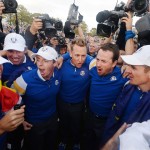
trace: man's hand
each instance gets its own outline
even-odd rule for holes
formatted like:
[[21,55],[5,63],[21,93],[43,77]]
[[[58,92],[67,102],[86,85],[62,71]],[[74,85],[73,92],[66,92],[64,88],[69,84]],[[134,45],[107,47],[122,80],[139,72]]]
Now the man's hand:
[[35,63],[36,63],[35,59],[33,59],[32,55],[34,54],[31,50],[27,50],[27,54],[31,60],[32,61]]
[[129,30],[133,31],[132,30],[132,13],[128,13],[130,12],[126,13],[128,17],[122,17],[121,21],[122,19],[122,22],[125,22],[127,32]]
[[7,113],[0,121],[0,134],[3,134],[1,133],[12,131],[16,129],[19,125],[23,123],[24,119],[24,110],[25,106],[22,106],[20,109],[16,110],[12,110]]
[[127,124],[125,122],[120,128],[114,135],[104,146],[101,150],[118,150],[118,146],[119,142],[118,139],[119,135],[123,133],[126,129],[127,128]]
[[24,130],[26,130],[26,131],[31,129],[32,128],[32,124],[29,123],[25,121],[23,122]]
[[32,23],[30,28],[30,32],[34,35],[38,32],[39,29],[42,29],[43,24],[41,19],[34,18],[33,22]]
[[58,67],[57,65],[58,69],[60,69],[63,63],[63,57],[59,57],[57,60],[57,63]]

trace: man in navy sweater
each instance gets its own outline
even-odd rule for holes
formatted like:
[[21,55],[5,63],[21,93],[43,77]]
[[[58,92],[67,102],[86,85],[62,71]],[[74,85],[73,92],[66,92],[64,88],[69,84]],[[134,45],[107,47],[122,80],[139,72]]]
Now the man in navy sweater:
[[20,35],[16,33],[9,33],[5,38],[4,42],[4,46],[3,51],[7,51],[6,52],[7,59],[11,62],[9,63],[4,64],[4,68],[2,77],[2,81],[3,83],[6,82],[6,84],[9,88],[10,87],[14,80],[18,77],[24,72],[28,70],[33,70],[31,69],[36,68],[36,65],[25,55],[27,51],[26,46],[25,39]]
[[61,137],[61,142],[59,145],[59,150],[65,150],[66,146],[67,145],[69,141],[69,137],[71,137],[72,142],[73,146],[73,150],[78,150],[80,149],[81,129],[81,124],[83,120],[84,104],[87,92],[90,82],[89,70],[89,66],[91,59],[86,57],[87,55],[87,51],[84,39],[80,38],[77,38],[71,48],[72,48],[70,54],[71,58],[64,62],[62,68],[62,80],[60,88],[60,90],[58,98],[58,110],[60,119]]
[[25,128],[26,132],[24,140],[24,149],[27,150],[55,150],[56,139],[58,126],[57,124],[56,101],[56,96],[59,90],[60,85],[61,81],[61,75],[60,70],[56,70],[56,61],[58,56],[56,51],[51,47],[47,46],[43,47],[41,47],[38,52],[33,55],[36,59],[38,69],[34,69],[30,71],[28,71],[24,73],[14,81],[13,85],[20,95],[23,95],[23,101],[26,106],[25,115],[24,130]]
[[103,144],[109,140],[121,126],[124,122],[131,124],[135,122],[140,122],[147,121],[150,117],[150,66],[150,55],[149,51],[150,49],[150,45],[146,45],[137,50],[134,54],[125,56],[122,56],[123,61],[127,64],[126,71],[128,75],[129,79],[129,83],[125,85],[121,93],[118,98],[115,102],[106,124],[104,135]]
[[[26,55],[27,50],[26,45],[25,39],[19,34],[15,33],[9,33],[5,38],[4,43],[3,52],[6,52],[6,56],[8,60],[11,63],[6,63],[2,66],[4,66],[2,77],[2,83],[6,85],[7,87],[11,87],[12,84],[14,80],[18,77],[24,72],[28,70],[32,70],[32,69],[36,68],[36,66]],[[21,126],[14,131],[9,133],[8,136],[8,144],[6,145],[11,145],[12,148],[19,149],[21,146],[21,142],[23,135],[23,127]]]
[[[0,81],[0,149],[2,150],[6,149],[5,146],[6,134],[7,136],[6,132],[9,132],[15,130],[19,125],[23,123],[24,119],[24,106],[20,107],[22,108],[18,110],[14,110],[12,109],[15,104],[17,104],[20,98],[19,99],[19,95],[10,89],[4,86],[2,86],[1,79]],[[0,57],[0,79],[3,71],[3,65],[1,64],[8,63],[8,60],[4,59],[5,58]]]
[[89,114],[88,119],[86,124],[85,141],[85,149],[88,150],[98,150],[99,148],[99,144],[101,140],[102,134],[105,124],[114,102],[117,98],[127,80],[122,77],[121,70],[116,66],[119,55],[119,50],[117,46],[114,44],[109,43],[102,45],[96,57],[96,66],[93,67],[94,62],[92,60],[90,67],[90,71],[91,81],[90,85],[89,102]]

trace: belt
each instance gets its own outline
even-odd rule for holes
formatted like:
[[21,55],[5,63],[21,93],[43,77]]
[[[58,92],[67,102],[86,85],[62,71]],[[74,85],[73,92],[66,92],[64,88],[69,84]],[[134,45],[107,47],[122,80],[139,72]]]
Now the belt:
[[71,106],[84,104],[84,102],[83,101],[75,103],[70,103],[62,100],[62,102],[66,104]]

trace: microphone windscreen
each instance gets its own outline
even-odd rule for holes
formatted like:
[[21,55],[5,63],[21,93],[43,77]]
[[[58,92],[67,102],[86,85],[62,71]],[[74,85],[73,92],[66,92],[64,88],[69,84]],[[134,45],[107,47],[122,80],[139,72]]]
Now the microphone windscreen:
[[99,12],[96,17],[96,21],[100,23],[101,23],[108,19],[111,15],[110,11],[106,10]]

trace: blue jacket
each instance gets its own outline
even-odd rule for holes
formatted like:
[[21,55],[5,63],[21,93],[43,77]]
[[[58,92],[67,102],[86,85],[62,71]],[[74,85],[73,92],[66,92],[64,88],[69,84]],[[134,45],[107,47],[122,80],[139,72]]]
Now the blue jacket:
[[[116,132],[121,126],[122,124],[121,119],[130,101],[132,94],[137,87],[133,85],[127,84],[113,106],[105,127],[104,134],[103,138],[102,145],[113,136]],[[132,112],[131,116],[129,116],[129,118],[126,123],[129,124],[131,124],[135,122],[139,122],[148,121],[146,120],[150,119],[150,91],[148,92],[143,92],[142,97],[135,110],[135,111]]]

